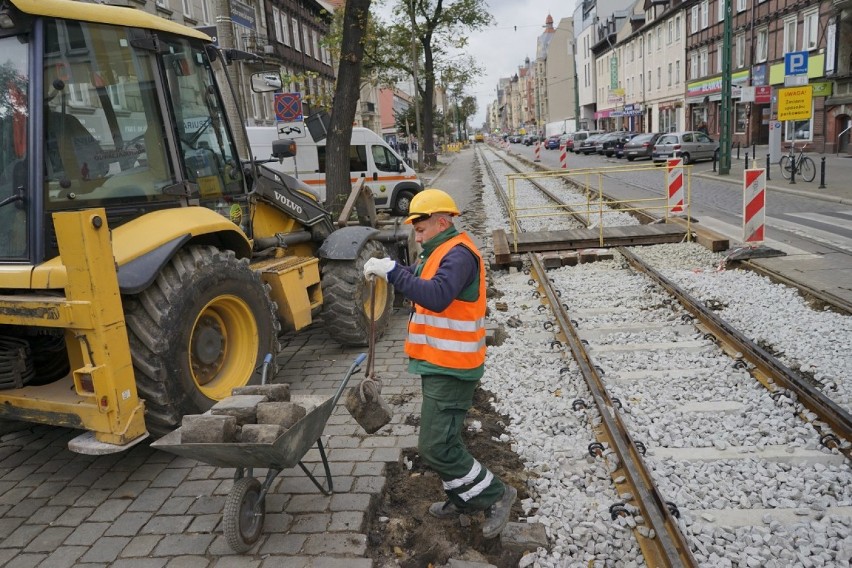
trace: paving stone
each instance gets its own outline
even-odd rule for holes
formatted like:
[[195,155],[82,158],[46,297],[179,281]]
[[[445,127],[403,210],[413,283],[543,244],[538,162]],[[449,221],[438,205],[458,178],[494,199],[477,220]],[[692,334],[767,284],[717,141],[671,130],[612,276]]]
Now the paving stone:
[[324,512],[328,509],[331,497],[314,494],[307,494],[303,495],[294,495],[287,504],[285,511],[291,513],[314,512]]
[[341,558],[322,557],[311,559],[310,568],[372,568],[372,560],[364,558]]
[[97,507],[89,519],[91,521],[113,521],[119,517],[126,510],[130,503],[130,501],[126,499],[109,499]]
[[45,554],[19,554],[5,565],[4,568],[34,568],[41,565],[41,562],[48,556]]
[[73,529],[69,527],[47,527],[38,534],[37,538],[33,539],[24,549],[25,552],[45,552],[50,553],[57,549],[71,533]]
[[100,562],[111,563],[115,561],[130,541],[130,537],[102,537],[81,557],[81,561],[88,562]]
[[11,517],[21,517],[30,518],[40,509],[45,506],[47,502],[47,498],[36,499],[28,496],[28,497],[12,507],[7,513],[6,516]]
[[95,523],[97,522],[86,522],[75,528],[65,541],[65,545],[76,545],[89,546],[95,543],[98,539],[102,537],[105,531],[109,528],[110,524],[105,522]]
[[132,481],[136,480],[149,481],[153,481],[167,467],[167,463],[146,463],[133,472],[129,476],[128,480]]
[[374,495],[363,493],[340,493],[331,496],[331,502],[329,507],[331,511],[358,511],[367,510]]
[[[187,512],[193,515],[216,514],[221,514],[224,508],[225,501],[225,497],[219,496],[213,496],[203,499],[196,499]],[[267,511],[272,510],[270,506],[270,499],[273,495],[267,495],[266,503],[267,507]]]
[[200,556],[183,555],[171,559],[166,563],[166,568],[207,568],[210,564],[210,560],[204,557]]
[[167,558],[152,558],[148,559],[142,558],[131,558],[129,559],[119,559],[113,564],[111,568],[163,568],[166,564],[168,560]]
[[115,491],[110,495],[110,499],[125,499],[131,502],[137,498],[149,487],[150,483],[146,481],[125,481],[122,485],[115,489]]
[[187,476],[186,480],[199,480],[208,479],[219,469],[213,466],[201,465],[197,465],[191,469]]
[[184,480],[187,476],[190,470],[188,469],[183,469],[169,468],[160,472],[151,482],[151,487],[178,487]]
[[157,511],[166,501],[170,497],[172,492],[172,488],[148,488],[141,493],[138,498],[134,499],[127,509],[129,511]]
[[363,462],[370,461],[371,455],[374,450],[370,449],[356,448],[350,449],[343,448],[339,449],[333,449],[328,452],[328,457],[329,461]]
[[68,526],[75,527],[89,517],[94,510],[94,507],[69,507],[58,517],[52,522],[52,526]]
[[[271,534],[259,549],[260,555],[273,554],[277,554],[294,555],[300,553],[309,535],[297,534]],[[279,564],[280,567],[287,564]]]
[[452,558],[446,563],[447,568],[495,568],[497,567],[489,563],[477,562],[462,560]]
[[271,513],[267,512],[264,520],[263,531],[265,533],[285,533],[289,531],[290,527],[294,520],[294,516],[284,513]]
[[78,486],[70,487],[66,486],[50,498],[47,505],[54,506],[69,506],[74,505],[81,495],[85,494],[86,488]]
[[199,480],[195,481],[189,481],[182,483],[174,489],[173,495],[176,496],[207,497],[213,494],[215,489],[220,485],[220,481],[216,480]]
[[214,535],[210,534],[173,534],[168,535],[159,542],[152,553],[153,556],[195,555],[204,555],[214,539]]
[[363,532],[365,524],[365,511],[341,511],[332,513],[331,520],[328,526],[327,530],[331,532]]
[[45,525],[30,525],[24,524],[16,529],[6,538],[0,543],[0,547],[5,548],[23,548],[30,544],[33,539],[42,533],[48,527]]
[[114,490],[122,485],[128,477],[130,472],[108,469],[105,474],[99,477],[93,486],[93,488],[100,489],[110,489]]
[[362,462],[355,464],[352,474],[355,476],[367,476],[374,475],[376,476],[384,474],[386,467],[386,463]]
[[357,533],[342,533],[337,533],[315,534],[308,536],[303,548],[305,554],[318,556],[350,554],[351,555],[362,556],[367,552],[366,535]]
[[[242,556],[221,556],[216,559],[213,565],[213,568],[256,568],[260,566],[261,562],[262,561]],[[278,567],[286,566],[283,562]]]
[[120,557],[148,557],[162,537],[158,535],[141,535],[133,537],[120,553]]
[[388,462],[399,462],[401,455],[401,449],[397,447],[391,448],[378,448],[374,449],[371,458],[373,461]]
[[116,519],[106,531],[106,536],[135,536],[140,533],[141,529],[151,520],[153,514],[149,512],[125,512]]
[[32,492],[32,488],[24,487],[20,487],[16,485],[16,487],[5,492],[0,498],[0,505],[7,505],[14,506],[20,503],[27,498],[28,495]]
[[386,478],[383,476],[362,476],[356,478],[352,487],[352,491],[358,493],[381,493],[386,483]]
[[[193,516],[193,520],[187,530],[191,533],[213,533],[222,518],[221,512],[220,514],[197,515]],[[268,514],[264,520],[265,522],[268,517]]]
[[18,527],[24,523],[28,519],[20,518],[6,518],[0,517],[0,546],[2,546],[2,542],[5,537],[4,535],[11,535]]
[[183,532],[191,522],[192,518],[188,516],[155,516],[141,528],[141,534],[154,534],[169,535]]
[[73,506],[88,507],[96,507],[100,505],[110,497],[108,496],[112,493],[112,489],[92,489],[90,488],[85,491],[77,500]]
[[548,547],[548,540],[545,526],[540,523],[523,523],[509,522],[501,534],[501,542],[504,548],[515,552],[534,551],[540,547]]
[[290,533],[321,533],[326,531],[331,519],[331,513],[313,513],[295,516],[289,530]]
[[181,515],[185,514],[196,500],[194,497],[177,497],[173,496],[164,503],[157,512],[159,515]]

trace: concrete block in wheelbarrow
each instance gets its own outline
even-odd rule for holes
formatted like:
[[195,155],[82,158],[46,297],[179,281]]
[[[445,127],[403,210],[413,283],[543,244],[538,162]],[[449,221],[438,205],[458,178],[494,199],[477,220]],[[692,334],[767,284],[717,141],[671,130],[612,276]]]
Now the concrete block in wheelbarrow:
[[259,395],[266,396],[269,402],[287,402],[291,400],[290,388],[289,384],[280,383],[278,384],[250,385],[234,388],[231,395]]
[[181,443],[187,444],[194,443],[230,443],[234,441],[237,424],[236,417],[228,415],[201,414],[203,415],[186,415],[182,418],[181,429]]
[[263,402],[257,406],[257,424],[273,424],[280,425],[287,430],[307,414],[306,409],[299,405],[292,402]]
[[225,398],[213,406],[210,410],[211,414],[216,415],[225,415],[234,416],[239,425],[257,423],[257,408],[259,404],[267,402],[267,397],[260,395],[239,395]]
[[245,424],[242,427],[239,437],[239,442],[244,443],[272,444],[286,430],[278,424]]

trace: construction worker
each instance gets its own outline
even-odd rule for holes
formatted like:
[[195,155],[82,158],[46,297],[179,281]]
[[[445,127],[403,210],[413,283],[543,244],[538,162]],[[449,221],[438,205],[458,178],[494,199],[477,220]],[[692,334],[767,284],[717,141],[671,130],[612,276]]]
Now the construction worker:
[[414,303],[414,311],[409,322],[405,351],[410,358],[409,372],[420,375],[423,396],[418,447],[421,457],[441,478],[448,500],[430,505],[429,513],[438,518],[452,518],[463,512],[485,510],[486,519],[481,529],[486,539],[498,536],[508,521],[518,491],[496,477],[469,453],[461,438],[465,415],[472,405],[474,392],[484,372],[486,292],[485,271],[482,256],[468,236],[455,228],[452,218],[460,213],[453,199],[445,191],[429,188],[419,193],[412,199],[406,223],[413,224],[415,239],[423,248],[414,267],[399,265],[390,258],[371,258],[365,264],[364,272],[367,277],[378,276],[386,280]]

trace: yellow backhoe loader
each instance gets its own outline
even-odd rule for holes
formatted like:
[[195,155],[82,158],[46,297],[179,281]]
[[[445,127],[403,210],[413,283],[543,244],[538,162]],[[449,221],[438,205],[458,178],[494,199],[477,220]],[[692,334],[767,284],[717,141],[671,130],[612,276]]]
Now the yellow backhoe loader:
[[[226,77],[225,66],[252,55],[235,50],[219,50],[204,33],[131,8],[58,0],[0,0],[0,418],[77,428],[85,431],[69,445],[84,454],[119,451],[151,435],[160,436],[178,426],[183,415],[204,411],[238,386],[258,381],[265,356],[278,354],[280,332],[305,328],[320,315],[330,334],[345,344],[366,344],[370,325],[368,287],[361,270],[368,257],[387,254],[406,262],[410,235],[402,229],[335,223],[305,184],[240,157],[234,135],[244,121],[228,115],[218,77]],[[375,323],[382,330],[393,304],[393,289],[380,281]]]

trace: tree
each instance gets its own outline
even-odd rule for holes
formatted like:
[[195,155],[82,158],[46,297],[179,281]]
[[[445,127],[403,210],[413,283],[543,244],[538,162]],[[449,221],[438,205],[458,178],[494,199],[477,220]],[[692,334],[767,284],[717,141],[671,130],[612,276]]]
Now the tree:
[[[433,114],[435,85],[439,78],[444,85],[449,77],[457,85],[469,84],[481,71],[471,56],[458,56],[457,52],[464,49],[468,41],[467,33],[481,29],[491,24],[493,19],[484,0],[457,0],[453,2],[441,0],[397,0],[393,10],[395,23],[385,27],[376,26],[375,40],[371,41],[368,56],[372,64],[379,72],[379,78],[385,84],[392,85],[413,75],[412,58],[418,62],[417,82],[415,86],[422,108],[429,110],[423,113],[422,134],[422,145],[428,164],[434,164],[435,149],[433,140],[434,128]],[[412,41],[416,41],[415,58],[409,55],[412,51]]]
[[327,203],[335,219],[338,217],[347,197],[351,190],[350,182],[349,149],[357,103],[360,97],[360,85],[365,46],[364,42],[369,20],[369,11],[371,0],[347,0],[344,10],[338,71],[330,120],[327,145],[327,171],[326,175]]

